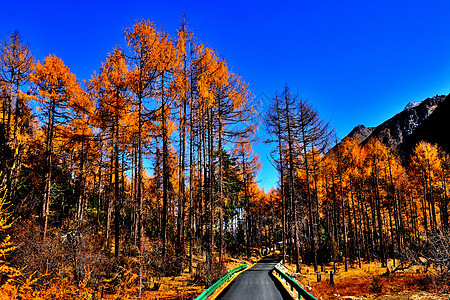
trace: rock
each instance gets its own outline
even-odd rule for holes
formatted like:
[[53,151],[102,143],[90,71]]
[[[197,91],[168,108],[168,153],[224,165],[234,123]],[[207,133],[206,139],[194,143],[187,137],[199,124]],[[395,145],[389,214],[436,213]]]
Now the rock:
[[374,127],[370,127],[368,128],[363,125],[358,125],[346,136],[352,138],[359,144],[361,143],[372,133],[375,128]]

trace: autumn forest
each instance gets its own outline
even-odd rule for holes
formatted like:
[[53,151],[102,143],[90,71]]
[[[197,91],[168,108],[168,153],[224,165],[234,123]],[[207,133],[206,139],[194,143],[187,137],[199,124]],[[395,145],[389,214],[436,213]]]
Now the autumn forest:
[[[42,60],[35,60],[32,49],[18,31],[10,32],[0,46],[0,239],[1,296],[11,299],[135,299],[160,289],[163,278],[189,274],[189,284],[208,287],[227,272],[226,263],[235,258],[246,260],[276,251],[300,273],[304,265],[312,266],[316,272],[321,266],[341,264],[345,269],[361,267],[362,263],[377,261],[385,268],[390,260],[399,270],[413,263],[432,265],[437,282],[450,280],[450,265],[441,255],[449,252],[449,208],[450,156],[438,145],[420,141],[410,153],[404,153],[374,138],[361,143],[349,137],[339,141],[328,122],[320,117],[313,105],[285,86],[267,103],[259,103],[252,94],[251,85],[238,75],[217,52],[197,39],[183,19],[174,37],[147,20],[140,20],[124,31],[122,44],[111,50],[89,80],[81,82],[60,57],[51,53]],[[259,155],[253,149],[254,143],[265,143],[270,150],[270,160],[278,175],[278,186],[268,192],[258,187]],[[185,298],[197,296],[194,291]]]

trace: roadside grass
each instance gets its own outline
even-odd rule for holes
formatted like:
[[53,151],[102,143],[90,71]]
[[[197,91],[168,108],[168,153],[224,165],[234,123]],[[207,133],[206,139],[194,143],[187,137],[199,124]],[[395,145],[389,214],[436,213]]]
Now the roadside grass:
[[[162,278],[160,287],[158,291],[145,291],[142,295],[142,299],[162,299],[166,300],[179,299],[191,299],[195,298],[204,291],[207,287],[203,285],[199,284],[195,281],[195,274],[189,274],[189,268],[185,267],[181,275],[177,276],[167,277]],[[233,258],[226,256],[224,258],[224,263],[226,267],[226,272],[232,269],[248,262],[243,259]],[[205,263],[204,259],[194,258],[194,271],[198,264],[203,264]]]
[[290,263],[286,265],[289,275],[294,278],[310,293],[318,299],[450,299],[447,295],[439,294],[439,286],[433,280],[429,272],[425,272],[421,267],[415,266],[409,269],[393,272],[395,268],[392,260],[388,260],[389,275],[386,267],[382,267],[380,262],[363,263],[360,269],[357,264],[349,265],[348,271],[346,272],[343,264],[337,262],[334,277],[334,286],[330,286],[330,271],[334,272],[334,268],[333,264],[325,265],[323,271],[318,267],[321,278],[321,282],[317,282],[318,277],[314,270],[313,266],[306,265],[302,265],[300,274],[294,273],[295,265]]

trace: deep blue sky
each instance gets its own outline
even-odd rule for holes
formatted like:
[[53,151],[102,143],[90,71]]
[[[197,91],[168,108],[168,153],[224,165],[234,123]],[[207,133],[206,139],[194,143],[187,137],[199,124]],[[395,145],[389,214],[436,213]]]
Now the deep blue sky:
[[[221,1],[94,1],[3,1],[0,22],[0,35],[3,40],[10,31],[18,29],[39,61],[52,52],[62,58],[80,80],[89,79],[115,45],[123,43],[123,31],[139,18],[151,19],[158,27],[163,27],[174,36],[183,12],[197,38],[216,50],[250,85],[255,96],[270,97],[281,91],[286,83],[303,98],[308,100],[337,131],[338,137],[342,138],[357,125],[375,126],[402,110],[409,101],[417,102],[437,94],[448,94],[450,90],[450,1],[278,1]],[[259,144],[255,149],[261,156],[263,167],[258,179],[267,190],[276,185],[277,175],[266,159],[268,145]]]

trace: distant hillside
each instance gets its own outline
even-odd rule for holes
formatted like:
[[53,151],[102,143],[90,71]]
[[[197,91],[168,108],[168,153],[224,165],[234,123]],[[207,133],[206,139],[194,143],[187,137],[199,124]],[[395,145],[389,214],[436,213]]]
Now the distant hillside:
[[443,148],[448,153],[450,153],[450,95],[445,98],[432,113],[429,117],[420,124],[412,134],[408,136],[400,147],[403,153],[410,153],[415,144],[423,140],[433,144],[437,144]]
[[376,137],[385,144],[390,147],[396,148],[405,141],[406,137],[412,134],[418,126],[422,124],[433,112],[439,104],[443,102],[446,97],[445,95],[437,96],[425,99],[419,104],[413,105],[409,105],[402,111],[375,128],[371,134],[366,139],[366,141],[372,137]]
[[423,100],[419,105],[409,105],[403,110],[382,124],[376,127],[366,140],[370,139],[372,137],[376,137],[385,144],[390,147],[397,148],[405,140],[407,136],[411,135],[418,126],[430,116],[439,104],[443,102],[446,96],[442,95],[443,96],[437,96]]
[[391,148],[398,150],[403,157],[407,158],[410,154],[415,144],[420,141],[424,140],[434,144],[438,144],[450,154],[450,95],[437,95],[434,97],[425,99],[421,102],[410,102],[406,105],[405,109],[383,123],[376,127],[370,127],[368,128],[363,125],[356,126],[345,138],[353,138],[359,143],[363,145],[371,138],[375,137]]

